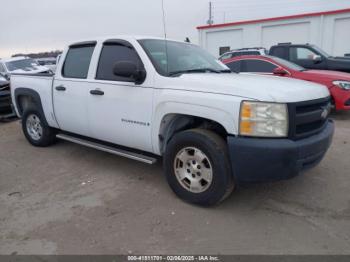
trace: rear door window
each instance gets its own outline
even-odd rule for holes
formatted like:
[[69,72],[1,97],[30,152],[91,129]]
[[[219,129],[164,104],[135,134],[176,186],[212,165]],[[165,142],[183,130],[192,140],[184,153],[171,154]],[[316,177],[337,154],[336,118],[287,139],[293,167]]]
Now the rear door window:
[[62,76],[66,78],[71,78],[86,79],[88,74],[90,64],[92,55],[95,47],[95,43],[94,45],[74,46],[70,47],[65,60],[62,71]]
[[255,60],[251,59],[249,60],[243,60],[241,66],[241,72],[247,72],[266,73],[272,73],[274,69],[278,68],[277,67],[277,66],[269,62],[264,61],[260,60]]
[[281,58],[286,59],[288,59],[288,48],[286,47],[274,47],[272,51],[273,51],[271,55]]

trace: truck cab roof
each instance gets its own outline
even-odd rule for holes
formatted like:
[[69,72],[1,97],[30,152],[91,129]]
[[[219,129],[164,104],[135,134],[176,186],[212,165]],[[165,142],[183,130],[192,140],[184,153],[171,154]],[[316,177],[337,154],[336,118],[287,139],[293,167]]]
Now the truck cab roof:
[[131,41],[149,39],[160,40],[164,40],[178,42],[189,44],[193,44],[191,43],[185,42],[174,39],[166,38],[162,37],[158,37],[143,35],[109,35],[111,36],[98,37],[93,39],[91,38],[83,39],[79,39],[70,43],[69,46],[74,45],[76,45],[82,43],[99,43],[111,40],[122,40]]

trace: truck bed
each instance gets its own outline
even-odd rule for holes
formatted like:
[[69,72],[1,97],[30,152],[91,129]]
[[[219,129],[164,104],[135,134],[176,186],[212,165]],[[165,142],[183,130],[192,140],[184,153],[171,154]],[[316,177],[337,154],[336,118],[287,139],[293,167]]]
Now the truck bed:
[[17,115],[20,117],[20,114],[18,105],[18,101],[16,93],[17,89],[18,90],[28,89],[28,92],[34,92],[38,96],[41,101],[42,107],[47,121],[50,126],[54,127],[58,127],[56,122],[54,118],[53,110],[52,89],[54,74],[46,74],[40,73],[42,74],[15,74],[11,75],[10,86],[11,86],[12,102],[15,107]]

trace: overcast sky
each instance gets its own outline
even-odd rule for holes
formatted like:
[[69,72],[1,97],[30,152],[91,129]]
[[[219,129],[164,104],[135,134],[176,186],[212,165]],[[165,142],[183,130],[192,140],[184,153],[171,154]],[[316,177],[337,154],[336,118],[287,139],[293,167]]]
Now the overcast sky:
[[[128,34],[163,36],[161,0],[0,0],[0,22],[1,26],[0,33],[0,57],[6,57],[18,52],[27,52],[48,51],[63,48],[67,42],[88,38],[107,35]],[[213,0],[213,11],[215,23],[219,23],[303,13],[350,8],[350,0]],[[205,24],[208,18],[208,0],[164,0],[165,4],[167,31],[169,37],[182,40],[189,36],[192,42],[197,42],[198,36],[196,26]]]

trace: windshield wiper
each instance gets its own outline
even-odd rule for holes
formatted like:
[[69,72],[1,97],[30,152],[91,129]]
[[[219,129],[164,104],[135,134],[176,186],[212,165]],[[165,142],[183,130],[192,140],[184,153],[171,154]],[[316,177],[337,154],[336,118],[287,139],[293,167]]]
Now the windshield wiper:
[[197,69],[181,70],[177,71],[169,72],[169,76],[179,75],[189,73],[208,73],[206,72],[220,73],[227,70],[218,70],[211,68],[199,68]]

